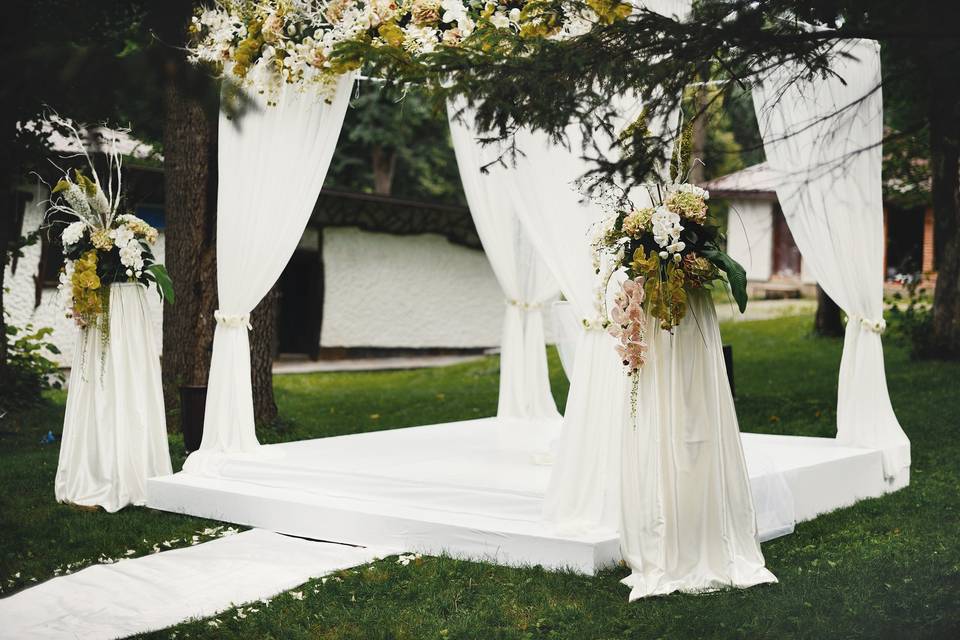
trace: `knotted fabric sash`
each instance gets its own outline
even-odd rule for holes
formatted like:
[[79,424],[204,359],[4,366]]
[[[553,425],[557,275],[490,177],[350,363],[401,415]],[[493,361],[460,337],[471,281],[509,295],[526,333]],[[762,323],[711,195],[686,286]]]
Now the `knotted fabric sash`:
[[245,326],[248,330],[252,330],[252,326],[250,322],[250,313],[234,314],[225,313],[217,309],[214,313],[214,317],[217,323],[229,327],[241,327]]

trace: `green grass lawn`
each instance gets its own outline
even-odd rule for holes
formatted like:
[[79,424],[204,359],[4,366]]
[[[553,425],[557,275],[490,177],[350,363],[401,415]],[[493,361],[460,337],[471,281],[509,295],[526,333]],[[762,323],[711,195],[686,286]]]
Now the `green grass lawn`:
[[[893,404],[913,446],[912,484],[908,489],[800,524],[794,534],[762,545],[769,567],[780,578],[780,584],[699,596],[675,595],[627,604],[627,589],[617,583],[628,571],[617,567],[594,577],[426,557],[405,567],[390,558],[302,586],[303,600],[284,594],[265,605],[226,612],[213,620],[184,624],[148,637],[269,638],[580,638],[811,637],[915,638],[956,637],[960,634],[960,513],[959,363],[909,362],[902,348],[887,344],[886,365]],[[130,507],[115,515],[56,505],[52,493],[58,446],[40,444],[41,434],[61,429],[63,394],[54,394],[47,407],[0,421],[0,483],[0,597],[104,557],[140,556],[165,541],[181,547],[215,522]],[[274,382],[285,428],[258,433],[264,443],[490,416],[496,409],[497,360],[489,358],[459,366],[414,371],[278,376]],[[734,346],[740,424],[743,431],[829,436],[834,435],[836,383],[841,341],[810,338],[810,319],[790,318],[723,325],[724,340]],[[567,386],[554,353],[550,358],[556,398],[563,399]],[[170,438],[176,469],[182,462],[182,444],[176,436]]]

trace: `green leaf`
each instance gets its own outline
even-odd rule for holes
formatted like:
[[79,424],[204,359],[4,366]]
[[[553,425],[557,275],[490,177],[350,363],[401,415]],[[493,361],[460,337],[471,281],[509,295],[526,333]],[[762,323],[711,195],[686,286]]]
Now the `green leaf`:
[[708,248],[701,251],[702,255],[711,261],[715,266],[726,274],[733,298],[736,302],[741,313],[745,311],[747,304],[747,278],[744,268],[723,251]]
[[162,264],[154,264],[146,269],[154,278],[156,282],[162,298],[172,304],[174,304],[175,299],[173,285],[171,278]]

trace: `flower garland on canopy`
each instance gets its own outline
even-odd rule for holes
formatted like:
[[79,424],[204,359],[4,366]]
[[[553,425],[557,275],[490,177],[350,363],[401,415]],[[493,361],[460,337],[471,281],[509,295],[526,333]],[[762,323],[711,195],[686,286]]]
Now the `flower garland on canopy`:
[[103,335],[105,345],[109,338],[109,284],[127,282],[156,285],[162,298],[172,303],[174,296],[171,281],[164,266],[156,262],[151,247],[158,239],[157,230],[133,214],[123,212],[121,157],[116,148],[116,139],[107,142],[108,178],[105,191],[97,171],[76,128],[66,123],[81,148],[90,172],[89,176],[82,170],[66,171],[52,190],[47,216],[59,213],[76,219],[64,227],[61,235],[65,264],[61,271],[59,289],[67,304],[67,316],[72,317],[81,328],[97,327]]
[[338,55],[338,45],[353,42],[391,49],[396,55],[411,57],[432,52],[439,47],[471,46],[486,29],[508,29],[523,36],[562,38],[586,32],[594,22],[609,23],[629,16],[633,5],[619,0],[587,0],[585,4],[563,0],[221,0],[197,12],[190,26],[190,60],[212,66],[215,72],[232,76],[242,85],[268,95],[276,92],[280,81],[301,86],[317,85],[328,95],[332,92],[340,75],[359,68],[363,61]]

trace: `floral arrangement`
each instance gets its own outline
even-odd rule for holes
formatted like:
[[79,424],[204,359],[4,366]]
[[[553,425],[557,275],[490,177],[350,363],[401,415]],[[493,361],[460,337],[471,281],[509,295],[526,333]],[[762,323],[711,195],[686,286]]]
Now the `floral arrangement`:
[[[48,213],[64,214],[76,220],[64,226],[61,237],[66,264],[61,272],[59,290],[67,300],[68,314],[81,327],[97,326],[107,336],[109,326],[109,285],[113,283],[138,282],[145,285],[155,283],[162,298],[172,303],[174,298],[172,284],[164,266],[156,262],[151,247],[158,239],[157,230],[135,215],[120,212],[122,205],[120,154],[114,149],[107,153],[109,178],[105,192],[93,163],[85,153],[91,176],[78,168],[72,173],[66,171],[52,190],[52,198]],[[72,131],[83,149],[78,132]]]
[[646,313],[657,320],[662,330],[670,331],[681,322],[687,311],[688,292],[707,287],[725,275],[733,296],[742,312],[746,305],[746,278],[744,269],[720,248],[721,234],[718,227],[709,219],[709,192],[690,183],[676,182],[670,184],[647,185],[651,206],[637,208],[630,206],[622,207],[602,224],[593,241],[598,260],[608,266],[602,277],[601,290],[605,291],[609,276],[615,271],[623,271],[626,276],[614,298],[608,330],[618,341],[617,349],[628,374],[635,377],[644,364],[647,347]]
[[633,6],[619,0],[589,0],[584,4],[554,0],[221,0],[197,13],[190,26],[190,56],[194,62],[212,65],[218,73],[228,73],[240,82],[262,93],[272,93],[281,81],[296,84],[317,84],[330,92],[341,74],[359,68],[360,61],[339,56],[337,48],[341,43],[356,42],[394,49],[397,53],[411,57],[432,52],[438,48],[470,45],[472,35],[487,29],[508,29],[523,36],[561,38],[585,32],[596,21],[607,23],[629,16]]

